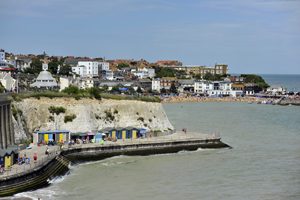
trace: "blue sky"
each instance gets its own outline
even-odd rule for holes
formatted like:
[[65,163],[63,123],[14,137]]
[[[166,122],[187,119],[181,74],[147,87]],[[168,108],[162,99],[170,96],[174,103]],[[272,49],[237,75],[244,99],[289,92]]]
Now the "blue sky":
[[152,62],[163,59],[174,59],[179,60],[186,64],[211,65],[218,63],[225,63],[229,65],[231,73],[271,73],[300,74],[300,1],[292,0],[157,0],[29,0],[0,0],[0,14],[1,22],[0,47],[12,53],[41,53],[45,51],[50,55],[68,55],[98,57],[104,57],[108,59],[121,58],[145,59]]

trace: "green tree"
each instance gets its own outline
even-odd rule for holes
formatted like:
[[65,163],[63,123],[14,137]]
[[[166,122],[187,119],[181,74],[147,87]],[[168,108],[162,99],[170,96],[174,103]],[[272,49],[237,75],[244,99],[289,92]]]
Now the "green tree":
[[143,92],[140,86],[138,87],[136,92],[139,93],[143,93]]
[[256,84],[263,89],[265,89],[269,87],[269,86],[261,76],[253,74],[241,74],[241,77],[244,77],[244,82],[247,83],[252,83]]
[[117,68],[119,69],[126,68],[130,67],[129,64],[125,63],[122,63],[118,64]]
[[214,75],[209,72],[207,73],[203,76],[203,79],[211,81],[214,81],[215,79]]
[[175,77],[176,71],[175,69],[162,67],[155,67],[156,78],[169,77]]
[[62,75],[66,75],[66,76],[70,75],[72,71],[72,67],[69,65],[64,65],[60,67],[59,74]]
[[56,57],[54,57],[48,64],[48,68],[49,72],[51,72],[53,74],[57,74],[58,67],[60,64],[60,63]]
[[36,74],[42,71],[42,61],[39,61],[41,60],[37,58],[33,58],[29,68],[26,68],[24,71],[25,73]]

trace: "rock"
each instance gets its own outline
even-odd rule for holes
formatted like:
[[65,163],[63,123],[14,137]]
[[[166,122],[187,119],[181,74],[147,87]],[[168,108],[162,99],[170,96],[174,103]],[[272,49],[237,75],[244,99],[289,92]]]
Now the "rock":
[[[43,98],[39,99],[29,98],[19,102],[14,102],[15,107],[22,111],[22,117],[26,124],[29,133],[32,133],[36,130],[48,130],[61,129],[69,130],[72,132],[84,132],[94,130],[99,130],[108,127],[125,127],[130,126],[140,128],[147,128],[154,131],[166,131],[174,129],[167,117],[161,104],[149,102],[121,100],[106,100],[84,99],[76,100],[72,98]],[[52,115],[48,109],[51,106],[60,106],[65,108],[67,112],[57,115]],[[74,115],[77,117],[73,121],[65,123],[64,118],[68,115]],[[22,130],[19,120],[17,124]],[[20,130],[17,134],[21,134]]]

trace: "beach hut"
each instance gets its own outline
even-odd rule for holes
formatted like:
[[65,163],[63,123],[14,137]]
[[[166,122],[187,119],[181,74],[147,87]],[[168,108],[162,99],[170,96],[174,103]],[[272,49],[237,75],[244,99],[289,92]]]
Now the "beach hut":
[[70,140],[70,131],[64,130],[51,130],[49,131],[37,131],[35,132],[34,141],[32,141],[36,144],[52,144],[69,142]]
[[4,149],[0,149],[0,165],[4,167],[5,169],[10,168],[13,164],[17,162],[18,155],[19,153],[17,149],[17,147],[10,147],[12,148]]

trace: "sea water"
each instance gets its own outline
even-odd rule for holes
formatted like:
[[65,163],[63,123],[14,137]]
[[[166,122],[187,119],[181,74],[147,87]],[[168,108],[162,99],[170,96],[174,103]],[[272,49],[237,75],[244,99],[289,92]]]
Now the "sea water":
[[233,147],[232,149],[199,149],[193,152],[181,152],[173,154],[146,156],[120,156],[100,161],[83,164],[72,167],[70,174],[54,181],[51,186],[34,191],[22,193],[15,195],[18,199],[29,197],[33,199],[68,199],[73,200],[80,199],[100,199],[161,200],[170,199],[239,200],[243,199],[268,200],[285,199],[300,200],[300,107],[292,106],[278,106],[241,103],[177,103],[175,104],[165,104],[164,107],[170,120],[179,132],[184,127],[188,131],[207,133],[220,133],[223,141]]

